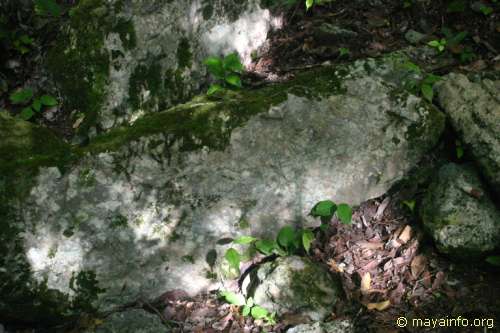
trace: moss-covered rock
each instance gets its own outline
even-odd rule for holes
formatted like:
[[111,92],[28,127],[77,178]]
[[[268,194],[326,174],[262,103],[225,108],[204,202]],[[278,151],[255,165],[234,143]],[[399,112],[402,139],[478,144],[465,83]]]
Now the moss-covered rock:
[[500,246],[500,214],[492,202],[477,173],[472,166],[462,166],[454,164],[447,164],[442,167],[427,192],[421,207],[421,215],[424,226],[434,240],[439,250],[459,260],[466,258],[480,257]]
[[331,276],[327,269],[307,258],[294,256],[278,258],[274,261],[262,264],[247,276],[247,281],[244,282],[247,297],[253,297],[255,303],[271,312],[275,312],[280,316],[287,313],[307,317],[311,320],[316,321],[325,319],[331,311],[333,307],[343,296],[341,284]]
[[[248,1],[233,0],[215,3],[211,2],[201,4],[197,1],[157,1],[148,3],[132,0],[82,0],[71,10],[68,24],[47,57],[47,65],[63,95],[67,112],[78,111],[78,118],[83,113],[85,117],[78,130],[80,136],[91,136],[115,126],[131,122],[141,115],[158,111],[186,101],[207,84],[207,78],[202,61],[209,55],[221,55],[237,50],[243,58],[249,58],[251,52],[263,43],[270,26],[270,16],[268,11],[258,8],[258,0]],[[208,6],[213,14],[206,16]]]
[[499,73],[485,73],[475,80],[471,80],[466,76],[462,74],[451,73],[435,86],[438,94],[438,101],[449,116],[453,129],[457,132],[467,151],[476,161],[479,167],[479,171],[485,176],[494,190],[500,196],[500,101],[499,97],[500,85]]

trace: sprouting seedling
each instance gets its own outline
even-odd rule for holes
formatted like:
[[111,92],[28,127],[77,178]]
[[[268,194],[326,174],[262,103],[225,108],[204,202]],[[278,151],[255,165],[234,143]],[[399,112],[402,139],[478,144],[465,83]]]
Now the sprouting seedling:
[[444,38],[439,39],[441,40],[435,40],[429,41],[427,45],[428,45],[438,50],[440,53],[444,51],[447,44],[447,40]]
[[255,304],[252,296],[247,299],[242,295],[227,291],[222,292],[220,296],[224,298],[226,302],[237,306],[242,308],[242,314],[245,318],[250,315],[255,319],[261,319],[265,321],[267,325],[272,325],[276,323],[276,313],[271,313],[264,308],[260,306]]
[[22,119],[27,120],[31,119],[37,111],[37,113],[42,111],[44,107],[56,106],[58,103],[56,99],[50,95],[42,95],[41,97],[33,99],[34,95],[32,89],[27,88],[15,92],[11,94],[9,98],[12,104],[24,106],[21,111],[19,115]]
[[207,95],[212,95],[217,92],[224,89],[225,87],[236,88],[241,88],[242,84],[240,76],[244,68],[237,53],[232,53],[223,58],[215,57],[208,57],[204,62],[209,72],[213,75],[217,82],[211,85],[207,91]]

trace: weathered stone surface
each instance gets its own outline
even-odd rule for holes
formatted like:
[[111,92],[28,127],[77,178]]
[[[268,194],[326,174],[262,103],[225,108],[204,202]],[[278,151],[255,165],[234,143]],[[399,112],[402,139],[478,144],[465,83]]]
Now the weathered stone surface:
[[169,110],[141,118],[133,126],[118,128],[93,139],[88,147],[71,149],[72,163],[40,168],[36,177],[26,177],[32,186],[20,196],[8,196],[9,190],[0,191],[1,198],[17,199],[17,204],[10,205],[9,222],[22,232],[16,239],[23,245],[26,259],[37,281],[47,281],[48,287],[74,296],[76,292],[71,286],[72,276],[91,277],[93,272],[98,283],[90,294],[98,294],[101,310],[144,297],[155,297],[169,289],[184,289],[192,294],[217,285],[210,278],[211,268],[205,261],[208,252],[214,250],[221,256],[225,248],[217,243],[218,239],[248,235],[268,237],[287,224],[308,225],[314,221],[304,218],[318,201],[328,199],[355,205],[384,193],[397,181],[403,177],[437,141],[443,128],[443,114],[419,98],[400,89],[400,78],[407,73],[402,65],[407,59],[401,55],[391,55],[385,59],[360,61],[348,67],[323,68],[299,74],[292,81],[255,90],[228,93],[213,101],[203,96]]
[[485,191],[477,173],[472,166],[463,166],[451,163],[441,167],[436,179],[430,186],[422,204],[421,213],[424,226],[433,238],[439,250],[444,253],[459,258],[479,256],[483,253],[494,249],[500,245],[500,214]]
[[462,74],[451,73],[435,85],[438,96],[438,101],[450,118],[453,127],[467,147],[467,151],[474,157],[480,166],[480,170],[491,184],[496,192],[500,194],[500,80],[484,78],[474,82]]
[[252,296],[255,303],[271,312],[276,312],[278,316],[288,313],[304,316],[314,321],[323,320],[331,311],[336,302],[344,296],[340,281],[334,280],[327,269],[305,257],[289,256],[279,258],[273,261],[262,264],[247,276],[244,286],[247,297]]
[[287,330],[287,333],[354,333],[354,327],[353,323],[349,320],[345,319],[346,320],[337,320],[332,322],[324,323],[320,322],[316,322],[311,324],[304,324],[293,327]]
[[179,1],[152,1],[148,2],[133,0],[83,0],[70,11],[70,24],[66,32],[58,40],[58,44],[50,53],[47,59],[48,66],[65,98],[68,111],[75,109],[86,116],[79,130],[81,134],[95,135],[96,131],[103,131],[119,124],[131,122],[143,114],[158,111],[187,100],[207,82],[206,70],[202,62],[208,55],[217,57],[237,50],[244,63],[249,63],[251,52],[263,44],[274,21],[267,9],[260,8],[259,0],[243,1],[237,0],[215,1],[201,0]]
[[163,324],[158,316],[139,309],[132,309],[121,312],[114,313],[105,319],[103,324],[96,327],[96,329],[89,331],[84,332],[86,333],[166,333],[171,331]]

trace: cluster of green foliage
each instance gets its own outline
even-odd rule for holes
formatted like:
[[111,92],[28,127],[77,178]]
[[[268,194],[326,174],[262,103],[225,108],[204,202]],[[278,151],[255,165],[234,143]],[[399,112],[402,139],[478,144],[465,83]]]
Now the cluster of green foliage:
[[424,98],[430,102],[432,102],[434,96],[433,87],[434,84],[442,78],[438,76],[433,74],[424,74],[420,67],[416,64],[409,61],[404,64],[404,68],[408,69],[412,73],[416,74],[420,77],[423,77],[423,79],[419,80],[412,78],[405,80],[404,83],[405,88],[411,92],[416,94],[421,93]]
[[[285,226],[279,230],[276,240],[266,239],[260,239],[250,236],[242,236],[232,241],[232,243],[240,245],[249,245],[249,250],[244,254],[240,254],[235,248],[229,248],[225,254],[225,259],[228,263],[230,268],[239,274],[240,263],[245,260],[250,259],[257,251],[266,256],[273,255],[283,256],[308,253],[315,238],[314,232],[310,229],[294,228],[291,226]],[[320,229],[324,230],[334,215],[344,224],[351,224],[352,216],[352,208],[346,204],[336,204],[330,200],[326,200],[317,203],[310,212],[311,216],[320,218],[322,222]],[[221,295],[228,303],[243,307],[242,312],[243,317],[250,315],[255,319],[262,319],[268,324],[275,324],[275,313],[270,312],[254,303],[252,298],[245,300],[244,296],[225,291]]]
[[23,107],[19,115],[22,119],[27,120],[31,119],[35,114],[35,112],[40,113],[44,107],[49,107],[56,106],[58,103],[54,97],[50,95],[43,95],[34,99],[33,89],[27,88],[15,92],[10,95],[10,102],[15,105],[19,105]]
[[212,95],[219,91],[223,90],[225,88],[241,88],[242,85],[240,76],[244,69],[237,53],[231,53],[223,58],[217,57],[208,57],[204,62],[209,72],[213,75],[217,82],[211,85],[207,91],[207,95]]
[[[239,273],[239,267],[241,262],[252,256],[257,252],[267,256],[272,255],[284,256],[298,254],[308,253],[315,238],[313,230],[306,228],[301,228],[297,229],[291,226],[284,226],[278,233],[276,239],[260,239],[250,236],[242,236],[234,240],[233,243],[239,245],[249,245],[250,247],[246,255],[242,255],[235,248],[229,248],[225,254],[225,258],[229,264],[230,268]],[[311,216],[320,218],[322,222],[320,229],[323,230],[327,227],[327,222],[331,220],[334,215],[344,224],[350,224],[352,217],[352,208],[346,204],[342,204],[336,205],[332,200],[327,200],[317,203],[310,212]]]
[[276,312],[271,313],[264,308],[258,305],[254,304],[252,296],[247,299],[242,295],[227,291],[223,292],[219,295],[224,298],[226,302],[238,306],[242,306],[242,315],[245,317],[251,315],[255,319],[260,320],[264,320],[266,325],[271,325],[276,324]]

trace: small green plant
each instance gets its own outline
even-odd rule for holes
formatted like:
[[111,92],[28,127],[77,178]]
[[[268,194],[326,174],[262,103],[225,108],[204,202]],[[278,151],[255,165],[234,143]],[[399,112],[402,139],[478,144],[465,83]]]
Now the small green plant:
[[339,220],[344,224],[351,224],[352,214],[352,208],[347,204],[344,203],[336,205],[333,201],[329,200],[324,200],[326,201],[321,201],[316,204],[311,211],[310,215],[314,217],[320,217],[323,223],[328,222],[335,214]]
[[402,205],[408,208],[411,213],[413,214],[415,210],[415,204],[416,204],[415,200],[404,200],[403,202],[402,200]]
[[272,325],[276,324],[276,313],[271,313],[264,308],[255,304],[252,297],[249,297],[246,301],[244,296],[242,295],[227,291],[225,291],[220,294],[225,300],[227,302],[242,308],[241,314],[245,317],[251,315],[255,319],[259,320],[260,319],[265,321],[266,325]]
[[495,255],[497,256],[488,256],[485,260],[485,261],[494,266],[496,266],[500,267],[500,255]]
[[220,91],[227,87],[234,88],[241,88],[242,86],[240,75],[243,71],[243,66],[237,53],[232,53],[223,58],[211,57],[205,59],[204,63],[207,67],[208,71],[214,76],[217,81],[217,83],[212,84],[207,91],[207,95],[212,95],[219,91]]
[[486,16],[491,15],[493,11],[492,7],[486,5],[482,3],[481,4],[479,7],[480,12]]
[[56,106],[58,103],[56,99],[50,95],[43,95],[37,98],[33,98],[34,96],[32,89],[27,88],[15,92],[11,94],[9,98],[12,104],[23,106],[23,107],[19,115],[22,119],[27,120],[31,119],[35,114],[35,112],[40,113],[44,107],[49,107]]
[[[274,254],[280,256],[284,256],[296,254],[308,253],[315,238],[313,230],[306,228],[301,228],[297,229],[290,226],[283,226],[274,240],[270,239],[260,239],[249,236],[242,236],[232,241],[233,244],[242,245],[249,245],[250,247],[247,253],[254,254],[257,252],[267,256]],[[310,214],[314,217],[320,217],[322,222],[322,229],[326,228],[326,224],[335,214],[343,224],[351,224],[352,214],[352,208],[346,204],[341,204],[337,205],[329,200],[318,202],[312,209]],[[229,248],[225,254],[225,258],[229,265],[230,269],[238,273],[240,264],[247,256],[240,254],[235,248]]]
[[340,48],[339,49],[339,57],[344,57],[344,56],[348,57],[350,54],[350,50],[348,48],[342,47]]
[[[424,98],[430,102],[432,102],[434,96],[433,87],[434,84],[442,78],[438,76],[433,74],[427,74],[423,79],[417,80],[413,78],[406,80],[405,85],[406,89],[407,89],[413,93],[417,93],[420,92]],[[406,69],[410,71],[410,73],[416,74],[421,77],[423,76],[422,71],[419,66],[411,62],[407,62],[402,66]]]
[[444,51],[446,47],[447,43],[447,42],[445,38],[440,38],[442,39],[429,41],[427,45],[428,45],[438,50],[440,53]]

